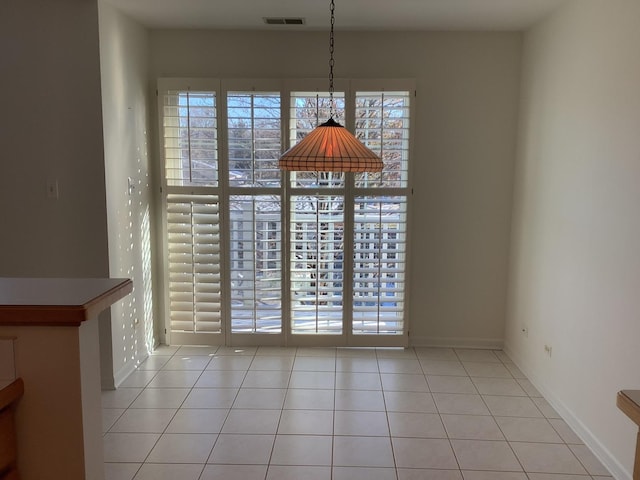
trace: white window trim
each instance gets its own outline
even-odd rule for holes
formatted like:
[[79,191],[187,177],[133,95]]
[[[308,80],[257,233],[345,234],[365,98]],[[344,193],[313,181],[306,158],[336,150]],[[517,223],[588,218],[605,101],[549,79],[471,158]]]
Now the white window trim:
[[[187,88],[215,92],[218,132],[218,162],[220,171],[219,178],[226,179],[227,159],[227,123],[226,102],[228,92],[279,92],[281,96],[282,150],[289,148],[290,98],[292,91],[312,91],[327,92],[327,79],[227,79],[205,78],[159,78],[158,83],[158,130],[159,134],[162,193],[162,238],[163,256],[168,250],[166,204],[167,195],[174,187],[167,186],[165,171],[165,153],[163,143],[163,93],[169,90],[183,90]],[[406,244],[405,248],[404,333],[400,335],[386,336],[380,346],[407,346],[410,329],[409,307],[410,303],[411,236],[412,172],[416,160],[412,154],[415,134],[415,81],[411,79],[335,79],[336,91],[345,91],[345,127],[353,132],[355,121],[355,92],[406,91],[412,93],[412,104],[410,108],[409,170],[407,187],[404,194],[407,198]],[[283,281],[282,312],[282,334],[247,334],[244,340],[231,333],[230,318],[231,298],[223,286],[222,299],[222,335],[205,334],[204,338],[192,338],[197,343],[217,344],[306,345],[336,344],[334,335],[295,335],[291,333],[290,302],[290,252],[288,235],[283,231]],[[223,255],[222,274],[222,285],[230,285],[230,273],[227,263],[228,249],[226,245],[229,228],[229,220],[225,214],[230,194],[259,195],[262,189],[253,188],[229,187],[228,182],[220,181],[218,187],[178,187],[182,191],[193,194],[211,192],[213,188],[219,192]],[[352,335],[352,295],[344,295],[345,303],[343,308],[349,318],[344,327],[345,341],[337,342],[355,346],[378,346],[371,335]],[[163,325],[166,343],[176,343],[180,336],[171,333],[169,322],[168,263],[164,262],[163,287],[164,296]],[[283,202],[282,215],[283,226],[289,223],[290,209],[284,200],[299,191],[307,194],[316,193],[331,193],[326,189],[316,192],[306,189],[290,189],[287,173],[283,176],[281,189]],[[398,195],[398,189],[377,188],[368,189],[357,188],[358,195]],[[355,196],[353,174],[348,174],[347,187],[339,192],[354,201]],[[345,232],[353,232],[354,222],[352,209],[346,208],[345,213]],[[352,251],[344,251],[345,271],[353,271]],[[266,189],[263,193],[271,193],[273,189]]]

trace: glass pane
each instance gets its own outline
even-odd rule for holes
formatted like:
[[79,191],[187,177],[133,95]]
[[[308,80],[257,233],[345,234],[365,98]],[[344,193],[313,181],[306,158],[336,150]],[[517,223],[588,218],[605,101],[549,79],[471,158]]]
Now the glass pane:
[[234,186],[279,187],[281,174],[277,164],[281,153],[281,101],[279,93],[229,93],[227,99],[229,174],[229,185]]
[[357,92],[356,97],[356,137],[369,148],[383,159],[384,167],[383,172],[371,173],[356,173],[356,187],[376,187],[399,188],[408,187],[409,133],[409,92]]
[[[291,97],[290,145],[293,146],[303,138],[317,126],[329,119],[330,111],[330,100],[328,92],[292,92]],[[291,186],[299,188],[338,188],[344,186],[344,173],[338,172],[291,172]],[[344,108],[345,100],[343,92],[334,93],[334,119],[343,125],[345,112]]]
[[281,299],[282,281],[282,243],[281,202],[279,196],[248,196],[230,196],[230,212],[231,240],[230,244],[231,296],[231,311],[232,333],[281,333],[282,305]]
[[292,196],[291,201],[291,213],[290,236],[291,247],[290,256],[292,333],[297,334],[342,334],[343,302],[342,292],[343,282],[344,203],[344,196]]
[[406,215],[407,199],[403,196],[395,197],[355,197],[354,224],[353,325],[353,334],[403,334],[406,255]]
[[168,186],[217,186],[218,180],[217,126],[216,113],[216,98],[214,92],[168,91],[164,98],[163,124],[164,128],[165,174]]

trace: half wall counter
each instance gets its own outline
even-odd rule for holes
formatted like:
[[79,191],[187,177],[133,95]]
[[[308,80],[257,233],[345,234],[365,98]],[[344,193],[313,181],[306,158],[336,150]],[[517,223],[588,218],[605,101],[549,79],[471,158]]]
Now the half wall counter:
[[133,288],[131,280],[102,278],[78,279],[0,278],[0,337],[15,338],[15,373],[24,383],[24,393],[15,410],[18,468],[22,480],[104,480],[101,410],[100,354],[97,315],[130,293]]

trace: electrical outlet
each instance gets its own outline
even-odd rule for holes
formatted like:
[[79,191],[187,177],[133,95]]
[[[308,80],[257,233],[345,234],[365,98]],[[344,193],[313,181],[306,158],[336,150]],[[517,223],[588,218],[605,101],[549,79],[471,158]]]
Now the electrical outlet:
[[549,345],[544,345],[544,350],[548,357],[551,357],[552,355],[552,347]]

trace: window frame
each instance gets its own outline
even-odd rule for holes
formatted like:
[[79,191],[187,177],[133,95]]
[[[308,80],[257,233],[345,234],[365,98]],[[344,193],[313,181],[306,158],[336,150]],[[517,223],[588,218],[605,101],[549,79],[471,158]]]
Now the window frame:
[[[282,172],[279,188],[230,186],[228,179],[228,137],[227,98],[229,93],[238,92],[279,92],[281,96],[281,148],[283,152],[290,147],[290,104],[292,92],[327,92],[326,79],[226,79],[204,78],[159,78],[158,83],[158,116],[160,155],[162,222],[162,242],[163,256],[168,252],[167,219],[167,197],[176,187],[169,186],[166,179],[163,122],[163,94],[168,90],[183,90],[187,88],[216,92],[218,187],[178,187],[187,194],[204,194],[215,190],[219,196],[222,259],[221,272],[221,305],[222,328],[221,335],[203,334],[186,334],[191,343],[222,344],[237,346],[246,345],[294,345],[407,346],[410,329],[409,306],[410,282],[410,246],[412,178],[411,172],[414,162],[412,148],[415,131],[415,81],[411,79],[336,79],[336,92],[344,92],[345,104],[344,126],[354,133],[356,92],[409,92],[410,98],[409,112],[408,181],[405,188],[356,187],[354,173],[346,173],[344,188],[292,188],[290,181],[291,172]],[[394,196],[403,189],[406,200],[403,330],[403,334],[387,335],[353,335],[353,281],[343,280],[343,331],[341,335],[304,335],[292,333],[291,318],[291,257],[289,231],[285,231],[291,220],[290,199],[297,194],[330,194],[343,195],[345,199],[344,233],[352,238],[346,243],[343,258],[343,272],[354,272],[354,206],[356,196]],[[280,191],[282,232],[282,330],[280,334],[236,333],[231,332],[231,320],[230,231],[229,203],[232,196],[269,194]],[[163,286],[164,308],[162,314],[166,343],[184,343],[184,335],[171,331],[169,317],[168,264],[164,262]]]

